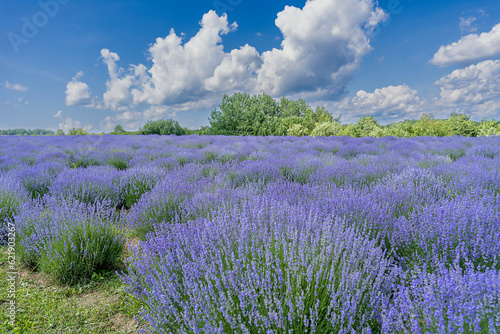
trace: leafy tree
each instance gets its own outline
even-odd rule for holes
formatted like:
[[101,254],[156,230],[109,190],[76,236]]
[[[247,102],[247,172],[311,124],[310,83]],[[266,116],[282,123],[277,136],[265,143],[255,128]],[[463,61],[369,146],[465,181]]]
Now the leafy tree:
[[500,135],[500,122],[496,121],[493,119],[490,121],[486,120],[488,119],[484,119],[479,123],[478,130],[478,136],[483,136]]
[[415,122],[412,127],[413,127],[413,132],[415,136],[446,136],[448,131],[445,124],[442,120],[436,120],[432,114],[426,115],[428,114],[423,113],[419,121]]
[[126,132],[123,128],[122,125],[118,124],[119,125],[116,125],[112,133],[113,134],[124,134]]
[[210,128],[210,132],[215,135],[238,135],[238,128],[243,120],[245,107],[249,105],[250,95],[238,93],[232,96],[224,95],[221,103],[217,109],[213,110],[209,118]]
[[470,137],[476,137],[478,130],[475,122],[471,121],[469,116],[465,114],[461,114],[453,113],[446,123],[447,123],[448,135],[452,136],[455,135],[460,135]]
[[380,126],[373,116],[365,116],[361,118],[360,118],[356,124],[357,132],[359,137],[375,136],[376,130],[381,127]]
[[65,135],[63,130],[62,129],[58,129],[56,133],[56,135],[61,136],[61,135]]
[[308,111],[312,110],[311,108],[304,100],[300,99],[296,101],[290,100],[284,97],[283,97],[280,102],[281,111],[278,116],[283,117],[291,117],[295,116],[300,117],[304,117]]
[[344,135],[354,137],[360,137],[360,133],[357,126],[354,124],[349,124],[343,128],[342,135]]
[[290,136],[298,136],[296,137],[306,136],[310,134],[310,133],[309,129],[304,126],[300,124],[294,124],[289,130],[288,128],[287,135]]
[[407,121],[402,121],[404,122],[390,123],[385,130],[385,136],[404,137],[412,137],[413,135],[413,128],[411,122]]
[[342,134],[342,125],[337,122],[333,122],[329,121],[331,122],[324,122],[316,126],[311,133],[311,136],[315,137],[318,136],[328,137],[329,136],[338,136]]
[[210,126],[210,133],[217,135],[259,135],[262,131],[262,124],[266,122],[266,119],[279,116],[281,112],[279,104],[266,94],[253,96],[243,93],[237,93],[231,96],[224,95],[222,102],[217,109],[213,110],[209,118]]
[[305,127],[310,131],[314,129],[317,123],[332,121],[332,115],[323,107],[318,107],[315,112],[303,99],[295,101],[286,98],[282,98],[278,104],[272,97],[266,94],[252,96],[248,94],[241,93],[237,93],[230,96],[224,95],[222,102],[217,109],[213,110],[209,118],[210,126],[210,133],[216,135],[259,135],[263,136],[274,135],[287,135],[288,130],[295,124],[299,124]]
[[68,135],[72,136],[79,135],[87,135],[88,133],[81,128],[73,128],[69,130]]
[[184,130],[177,121],[170,119],[163,119],[165,120],[152,121],[148,121],[143,127],[140,131],[141,134],[146,135],[154,135],[152,134],[161,135],[183,135],[185,134]]

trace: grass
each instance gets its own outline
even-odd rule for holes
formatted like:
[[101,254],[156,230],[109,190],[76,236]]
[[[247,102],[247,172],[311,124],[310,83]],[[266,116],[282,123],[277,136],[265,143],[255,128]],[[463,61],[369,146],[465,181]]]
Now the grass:
[[18,264],[17,271],[16,304],[17,308],[16,319],[14,328],[9,324],[6,311],[9,302],[8,293],[8,258],[5,247],[1,247],[0,256],[0,333],[137,333],[140,326],[133,318],[142,306],[132,296],[124,291],[124,287],[119,277],[114,273],[96,273],[88,284],[72,286],[57,285],[53,279],[45,274],[33,272]]

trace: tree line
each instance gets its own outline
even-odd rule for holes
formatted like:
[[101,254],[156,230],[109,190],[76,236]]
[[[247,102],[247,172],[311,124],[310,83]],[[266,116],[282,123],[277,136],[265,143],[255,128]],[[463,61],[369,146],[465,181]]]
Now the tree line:
[[321,106],[314,109],[305,101],[301,99],[295,101],[285,98],[277,101],[268,95],[251,95],[243,93],[236,93],[231,96],[224,95],[221,104],[211,112],[209,119],[209,126],[194,131],[182,128],[176,120],[168,120],[150,121],[137,132],[126,132],[119,124],[112,134],[132,134],[185,135],[189,134],[210,135],[253,136],[325,136],[378,137],[390,136],[401,137],[432,136],[449,136],[460,135],[470,137],[496,135],[500,135],[500,122],[493,120],[484,120],[480,122],[473,122],[467,114],[454,113],[447,119],[436,119],[429,113],[423,113],[419,120],[408,120],[382,125],[372,116],[361,117],[356,123],[342,124],[340,120],[341,116],[334,117],[326,108]]
[[[496,135],[500,135],[500,121],[485,119],[480,122],[473,122],[467,114],[454,113],[447,119],[436,119],[429,113],[423,113],[420,119],[395,122],[388,125],[382,125],[372,116],[361,117],[356,123],[344,124],[340,121],[341,116],[334,117],[326,108],[321,106],[313,108],[303,99],[293,100],[283,98],[277,101],[267,94],[257,95],[251,95],[244,93],[236,93],[230,96],[226,94],[217,108],[212,111],[208,120],[210,125],[197,130],[192,130],[182,127],[177,120],[168,119],[149,121],[137,131],[125,131],[121,125],[117,125],[110,134],[117,135],[189,135],[193,134],[204,135],[255,136],[326,136],[377,137],[391,136],[400,137],[431,136],[449,136],[460,135],[470,137]],[[55,131],[37,129],[33,130],[17,129],[13,130],[0,130],[0,135],[65,135],[62,130]],[[68,135],[85,135],[88,133],[80,128],[69,129]]]

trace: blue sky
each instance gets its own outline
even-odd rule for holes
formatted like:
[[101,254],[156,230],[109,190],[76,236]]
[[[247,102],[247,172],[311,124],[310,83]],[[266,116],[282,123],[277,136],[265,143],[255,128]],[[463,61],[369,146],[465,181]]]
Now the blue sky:
[[342,115],[343,122],[354,122],[361,116],[372,115],[382,123],[419,118],[423,112],[446,118],[453,112],[466,112],[475,120],[494,117],[500,120],[500,1],[464,1],[386,0],[378,2],[363,0],[262,1],[257,0],[121,1],[42,0],[38,1],[9,1],[1,5],[0,18],[0,128],[39,128],[68,130],[73,127],[82,127],[93,132],[110,132],[117,123],[128,129],[137,129],[150,119],[175,118],[185,127],[196,128],[208,124],[207,118],[225,94],[237,92],[266,93],[276,97],[303,98],[313,105],[324,105],[335,115]]

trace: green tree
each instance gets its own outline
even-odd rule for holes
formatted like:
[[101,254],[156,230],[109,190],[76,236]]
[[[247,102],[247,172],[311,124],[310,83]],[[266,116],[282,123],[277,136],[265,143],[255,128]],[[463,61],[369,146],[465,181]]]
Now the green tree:
[[185,135],[184,130],[177,121],[170,119],[163,119],[165,120],[152,121],[148,121],[143,127],[140,131],[141,134],[146,135],[154,135],[152,134],[161,135]]
[[470,120],[470,116],[463,114],[453,113],[446,123],[448,131],[448,135],[452,136],[455,135],[460,135],[468,137],[476,137],[478,132],[478,128],[474,121]]
[[377,122],[373,116],[365,116],[361,118],[360,118],[356,124],[357,132],[358,132],[358,136],[362,137],[375,136],[376,130],[378,130],[380,127],[379,123]]
[[403,122],[392,123],[388,125],[385,132],[387,136],[402,137],[413,137],[413,130],[412,123],[408,121],[401,121]]
[[287,134],[289,136],[295,136],[299,137],[304,136],[308,136],[310,133],[309,129],[304,126],[300,124],[296,124],[292,126],[292,127],[288,129]]
[[56,133],[56,135],[60,136],[61,135],[65,135],[63,130],[62,129],[58,129]]
[[209,118],[210,128],[211,134],[218,135],[238,135],[238,127],[243,121],[245,106],[249,105],[250,95],[238,93],[231,96],[224,95],[221,103],[217,109],[213,110]]
[[72,136],[79,135],[87,135],[88,133],[81,128],[73,128],[69,130],[68,135]]
[[116,134],[116,135],[120,134],[124,134],[126,132],[123,128],[122,125],[118,124],[119,125],[116,125],[112,133],[112,134]]
[[312,111],[311,107],[304,100],[300,99],[296,101],[290,100],[284,97],[280,100],[280,110],[279,117],[291,117],[295,116],[300,117],[304,117],[308,111]]
[[357,126],[354,124],[348,124],[347,126],[343,127],[342,134],[343,135],[349,136],[352,137],[360,137],[360,133]]
[[443,120],[436,120],[432,114],[427,114],[423,113],[419,121],[415,122],[412,127],[413,128],[413,132],[415,136],[447,136],[448,131],[444,122],[443,124]]
[[230,96],[224,95],[222,102],[217,109],[213,110],[209,118],[210,128],[210,133],[216,135],[258,135],[263,131],[262,126],[268,118],[272,118],[280,115],[280,107],[278,103],[267,94],[251,96],[245,93],[237,93]]
[[332,121],[332,115],[323,107],[319,107],[314,110],[302,99],[295,101],[286,98],[282,98],[278,104],[272,97],[266,94],[252,96],[248,94],[241,93],[237,93],[230,96],[224,95],[222,102],[217,109],[213,110],[209,118],[210,126],[210,134],[221,135],[259,135],[263,136],[274,135],[287,135],[288,130],[294,125],[299,124],[310,131],[314,129],[318,123]]
[[500,135],[500,122],[499,122],[494,119],[490,121],[486,119],[484,119],[479,123],[478,128],[478,136],[485,136]]
[[311,133],[311,136],[315,137],[318,136],[328,137],[329,136],[338,136],[342,134],[342,126],[341,124],[337,122],[333,122],[329,121],[330,122],[324,122],[320,124],[317,124],[316,126]]

